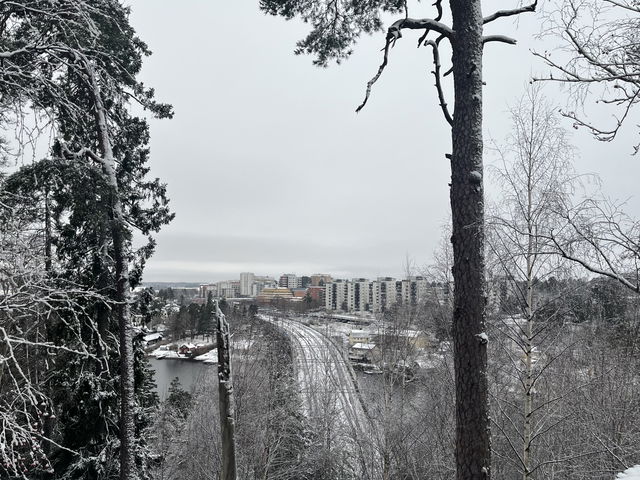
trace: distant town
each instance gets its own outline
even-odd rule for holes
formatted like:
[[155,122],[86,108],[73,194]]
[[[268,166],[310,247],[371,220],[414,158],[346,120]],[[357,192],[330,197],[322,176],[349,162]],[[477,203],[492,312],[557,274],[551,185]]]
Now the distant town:
[[364,278],[342,279],[335,279],[329,274],[298,275],[293,273],[284,273],[277,278],[270,276],[262,276],[249,272],[242,272],[238,279],[220,281],[197,286],[181,284],[149,284],[145,285],[165,288],[170,285],[175,292],[183,295],[193,303],[204,304],[208,298],[232,300],[250,300],[259,305],[280,307],[287,306],[294,307],[303,305],[308,308],[321,308],[332,311],[381,313],[397,305],[416,305],[425,300],[429,299],[441,304],[448,301],[451,290],[449,284],[433,282],[421,276],[412,276],[399,280],[392,277],[379,277],[374,280]]

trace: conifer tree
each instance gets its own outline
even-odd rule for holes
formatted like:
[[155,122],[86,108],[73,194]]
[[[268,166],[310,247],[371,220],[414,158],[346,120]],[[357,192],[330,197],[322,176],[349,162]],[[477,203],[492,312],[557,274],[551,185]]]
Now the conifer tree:
[[[0,30],[0,85],[3,94],[0,108],[19,118],[31,112],[49,122],[57,136],[48,159],[29,165],[11,177],[14,191],[32,192],[46,208],[45,262],[49,278],[58,278],[84,295],[67,310],[58,310],[47,317],[46,341],[64,348],[52,361],[55,373],[39,389],[48,399],[58,418],[46,433],[51,463],[60,478],[144,478],[146,455],[140,443],[140,430],[146,423],[144,411],[154,404],[147,373],[136,352],[132,333],[129,290],[140,282],[143,266],[155,247],[153,239],[135,252],[130,241],[133,228],[148,236],[171,219],[164,184],[148,178],[149,134],[146,120],[131,115],[128,105],[133,98],[158,117],[171,115],[170,107],[155,102],[152,92],[135,79],[149,50],[136,36],[128,21],[128,9],[116,0],[62,0],[55,2],[24,0],[1,5],[3,20]],[[119,451],[120,461],[113,459]]]

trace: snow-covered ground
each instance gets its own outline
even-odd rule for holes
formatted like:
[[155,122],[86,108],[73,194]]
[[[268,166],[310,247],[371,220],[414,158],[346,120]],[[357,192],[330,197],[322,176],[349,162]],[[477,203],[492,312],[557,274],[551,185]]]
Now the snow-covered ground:
[[[198,335],[193,337],[188,337],[162,345],[152,350],[148,355],[160,359],[178,359],[204,361],[208,363],[216,363],[210,361],[213,359],[217,361],[215,338],[209,335]],[[192,359],[189,355],[181,355],[178,351],[181,345],[187,345],[191,348],[207,349],[207,352]]]
[[640,480],[640,464],[635,466],[628,469],[624,472],[618,474],[615,478],[615,480]]
[[[216,344],[210,340],[216,337],[199,335],[192,338],[190,337],[186,338],[160,346],[148,353],[148,355],[159,359],[177,359],[201,361],[205,363],[217,363],[217,351]],[[231,347],[232,351],[246,350],[250,349],[253,344],[253,340],[231,338]],[[181,345],[187,345],[192,348],[205,349],[209,349],[206,352],[193,358],[189,355],[182,355],[177,352]]]
[[201,355],[195,357],[192,359],[198,361],[202,361],[205,363],[209,364],[213,363],[217,363],[217,348],[215,348]]
[[180,355],[177,351],[166,348],[168,346],[160,346],[149,353],[148,355],[160,359],[165,359],[169,358],[174,359],[178,359],[185,358],[184,356]]

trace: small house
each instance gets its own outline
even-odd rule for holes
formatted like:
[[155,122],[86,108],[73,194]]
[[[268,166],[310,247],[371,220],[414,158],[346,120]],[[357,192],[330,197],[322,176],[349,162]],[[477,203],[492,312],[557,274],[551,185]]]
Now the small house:
[[148,346],[153,345],[163,340],[163,334],[159,333],[151,333],[144,336],[143,339],[144,344]]
[[372,333],[366,330],[351,330],[349,334],[349,344],[352,346],[359,343],[371,343],[372,337]]
[[181,355],[188,355],[192,354],[196,347],[194,344],[190,343],[186,344],[182,344],[179,346],[178,353]]
[[371,343],[356,343],[350,347],[349,352],[349,361],[356,363],[371,363],[374,359],[377,349],[376,345]]

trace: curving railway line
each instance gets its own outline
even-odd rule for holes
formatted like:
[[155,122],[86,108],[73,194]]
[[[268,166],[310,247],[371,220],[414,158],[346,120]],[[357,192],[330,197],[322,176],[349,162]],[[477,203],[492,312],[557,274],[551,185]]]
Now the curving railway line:
[[331,432],[331,441],[347,452],[347,457],[353,459],[351,466],[361,479],[377,479],[375,472],[377,464],[375,450],[371,444],[371,427],[356,386],[355,375],[351,366],[342,353],[329,338],[313,328],[293,319],[273,317],[268,315],[259,315],[262,319],[275,325],[287,333],[292,342],[295,354],[294,366],[302,395],[306,415],[311,424]]

